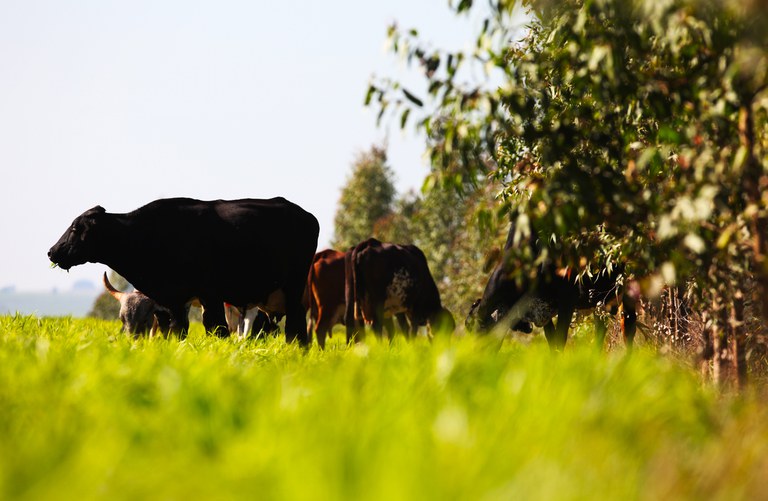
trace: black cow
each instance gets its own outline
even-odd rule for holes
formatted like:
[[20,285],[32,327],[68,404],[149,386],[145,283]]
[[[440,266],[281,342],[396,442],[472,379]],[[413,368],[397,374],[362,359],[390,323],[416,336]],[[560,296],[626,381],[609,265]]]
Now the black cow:
[[[636,299],[634,295],[627,293],[622,269],[602,270],[596,275],[577,278],[575,273],[568,273],[557,269],[553,264],[543,264],[533,278],[524,276],[513,277],[513,270],[509,268],[511,250],[514,244],[514,225],[510,230],[501,262],[493,271],[485,288],[482,298],[473,304],[465,324],[468,330],[486,332],[502,320],[514,330],[531,333],[533,325],[543,327],[550,349],[561,349],[565,346],[568,331],[575,309],[591,309],[601,305],[609,307],[614,314],[619,301],[622,305],[622,326],[626,344],[631,349],[636,329]],[[596,313],[595,318],[598,345],[602,347],[606,325]],[[553,320],[554,316],[558,317],[556,326]]]
[[113,214],[98,206],[80,215],[47,254],[52,262],[65,270],[87,262],[104,263],[127,279],[138,289],[171,312],[171,330],[182,334],[188,330],[187,305],[197,298],[204,308],[203,321],[207,330],[225,336],[228,332],[224,311],[225,302],[244,308],[258,306],[269,313],[286,315],[286,340],[297,339],[303,344],[307,343],[305,309],[302,305],[302,297],[310,264],[316,248],[319,229],[316,217],[281,197],[268,200],[202,201],[185,198],[157,200],[127,214]]
[[386,324],[389,332],[393,332],[391,316],[397,314],[402,328],[404,318],[411,326],[405,331],[409,335],[415,334],[419,326],[428,325],[432,328],[453,330],[455,323],[451,314],[442,306],[438,290],[429,270],[427,261],[422,251],[414,245],[399,245],[384,243],[372,238],[350,249],[345,256],[345,322],[348,342],[356,337],[360,324],[370,324],[377,335],[381,335]]

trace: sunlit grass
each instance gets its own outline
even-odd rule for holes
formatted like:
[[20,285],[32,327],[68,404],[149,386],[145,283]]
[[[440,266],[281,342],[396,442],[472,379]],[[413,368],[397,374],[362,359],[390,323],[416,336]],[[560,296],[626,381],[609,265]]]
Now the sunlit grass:
[[383,341],[367,338],[366,343],[348,348],[342,335],[335,335],[325,351],[288,346],[279,338],[243,342],[206,336],[197,324],[186,341],[131,339],[119,333],[118,322],[0,316],[0,497],[19,499],[102,498],[147,499],[309,499],[589,499],[750,498],[762,496],[768,477],[768,415],[756,396],[724,397],[702,384],[690,369],[638,349],[629,359],[621,352],[602,354],[578,340],[565,354],[553,355],[539,338],[525,344],[473,337]]

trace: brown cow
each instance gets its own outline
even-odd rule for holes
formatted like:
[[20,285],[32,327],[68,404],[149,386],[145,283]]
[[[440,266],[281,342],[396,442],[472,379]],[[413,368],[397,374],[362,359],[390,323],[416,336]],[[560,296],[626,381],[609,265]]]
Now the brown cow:
[[331,249],[327,249],[316,254],[310,269],[307,283],[308,309],[310,313],[310,318],[308,324],[308,337],[311,341],[313,328],[316,332],[318,344],[323,349],[325,345],[326,334],[330,337],[333,326],[344,323],[345,299],[345,274],[344,265],[345,253]]
[[392,316],[403,314],[410,327],[406,332],[409,337],[415,334],[419,326],[427,325],[432,329],[454,330],[455,324],[452,315],[442,305],[437,287],[430,272],[426,258],[421,250],[413,245],[399,245],[381,242],[372,238],[359,244],[347,252],[345,259],[345,289],[346,305],[345,320],[348,342],[356,338],[361,324],[370,324],[375,333],[380,336],[386,323],[392,333]]

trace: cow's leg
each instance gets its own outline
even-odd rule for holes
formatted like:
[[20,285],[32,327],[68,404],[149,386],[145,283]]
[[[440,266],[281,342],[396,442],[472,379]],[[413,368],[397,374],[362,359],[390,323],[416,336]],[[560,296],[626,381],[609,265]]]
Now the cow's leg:
[[240,322],[242,318],[240,308],[239,308],[225,302],[224,310],[225,308],[225,317],[228,327],[230,331],[236,331],[239,327]]
[[285,290],[285,301],[286,313],[285,332],[286,342],[290,343],[295,340],[298,340],[301,346],[306,347],[309,345],[307,332],[306,311],[302,303],[303,289],[304,285],[302,280],[301,287],[298,291],[290,290]]
[[[241,339],[246,337],[248,331],[246,327],[246,321],[247,323],[246,314],[247,307],[237,307],[238,315],[238,320],[237,325],[235,330],[237,337]],[[231,332],[233,328],[229,327]]]
[[355,290],[355,280],[353,258],[353,251],[348,251],[345,256],[345,306],[344,321],[346,329],[346,340],[349,345],[353,340],[357,342],[358,326],[356,320],[356,316],[357,308]]
[[574,305],[566,303],[558,306],[558,317],[556,326],[552,319],[544,327],[545,333],[550,349],[554,351],[561,351],[565,346],[567,338],[567,334],[574,311]]
[[[312,310],[309,315],[307,323],[307,334],[308,344],[312,342],[313,333],[319,329],[319,314],[315,317],[316,314]],[[318,335],[318,344],[319,342],[319,333]]]
[[224,302],[220,300],[208,300],[204,301],[200,300],[203,307],[203,323],[206,331],[219,337],[227,337],[229,333],[224,312]]
[[558,309],[558,318],[554,333],[554,345],[549,345],[556,350],[563,350],[567,340],[567,336],[570,325],[575,309],[574,305],[567,303],[562,303]]
[[549,347],[553,348],[555,341],[555,326],[554,322],[551,318],[544,326],[544,331]]
[[400,313],[396,315],[397,325],[402,332],[407,338],[411,338],[415,336],[417,328],[415,321],[409,322],[409,316],[405,313]]
[[332,328],[332,323],[333,317],[329,313],[327,308],[319,307],[317,311],[316,335],[318,344],[321,349],[324,349],[326,337]]
[[636,306],[634,299],[630,298],[625,294],[622,305],[622,329],[627,349],[631,350],[633,347],[634,338],[636,333],[636,323],[637,319]]
[[169,307],[170,316],[169,329],[170,333],[178,335],[180,339],[185,339],[188,334],[189,328],[188,309],[186,305],[180,305],[182,306]]
[[375,335],[379,338],[381,338],[383,334],[384,320],[383,309],[378,307],[374,309],[372,317],[372,329]]
[[325,349],[325,343],[328,331],[328,328],[325,326],[318,326],[316,330],[316,334],[318,345],[321,349]]
[[168,338],[170,331],[170,327],[171,317],[170,312],[165,309],[158,309],[153,316],[153,324],[150,333],[150,337],[155,337],[159,332],[164,338]]
[[382,318],[382,322],[383,330],[386,334],[387,338],[391,341],[394,340],[396,334],[394,318],[392,317]]

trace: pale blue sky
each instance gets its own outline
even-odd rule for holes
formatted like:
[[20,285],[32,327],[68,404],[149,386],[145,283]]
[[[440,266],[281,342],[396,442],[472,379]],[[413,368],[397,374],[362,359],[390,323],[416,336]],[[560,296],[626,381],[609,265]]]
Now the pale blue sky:
[[[456,20],[443,0],[345,0],[274,2],[226,0],[211,1],[3,0],[0,4],[0,220],[0,288],[14,284],[19,290],[69,289],[80,278],[97,282],[105,266],[88,264],[65,272],[50,267],[45,253],[78,214],[97,204],[112,212],[127,212],[159,197],[186,196],[204,199],[284,196],[316,215],[321,225],[320,247],[326,247],[333,233],[333,217],[340,190],[356,154],[383,140],[386,131],[376,128],[374,113],[361,106],[370,75],[396,75],[405,71],[403,63],[384,51],[386,28],[395,19],[404,27],[418,26],[424,38],[453,47],[468,47],[473,20]],[[420,140],[405,138],[394,124],[389,133],[390,162],[396,173],[398,190],[418,188],[427,171]]]

